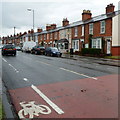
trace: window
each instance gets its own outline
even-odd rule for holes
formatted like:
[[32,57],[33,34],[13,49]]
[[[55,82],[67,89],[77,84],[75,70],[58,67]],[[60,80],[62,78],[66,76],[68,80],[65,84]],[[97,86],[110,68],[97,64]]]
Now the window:
[[75,37],[79,36],[78,35],[78,29],[79,28],[75,27]]
[[46,40],[46,34],[44,34],[44,40]]
[[97,48],[101,49],[102,47],[101,40],[102,42],[101,38],[95,38],[97,39],[92,39],[92,48]]
[[52,32],[50,35],[50,39],[52,39]]
[[57,39],[57,31],[55,34],[55,39]]
[[73,40],[73,44],[72,42],[73,48],[75,51],[79,51],[79,40]]
[[49,34],[47,34],[47,41],[49,38]]
[[89,34],[93,35],[93,23],[92,23],[90,24],[89,25]]
[[40,35],[40,40],[42,40],[42,35]]
[[38,36],[35,36],[35,41],[38,42]]
[[82,36],[84,36],[84,25],[82,25]]
[[100,33],[105,33],[105,21],[101,21],[100,24]]

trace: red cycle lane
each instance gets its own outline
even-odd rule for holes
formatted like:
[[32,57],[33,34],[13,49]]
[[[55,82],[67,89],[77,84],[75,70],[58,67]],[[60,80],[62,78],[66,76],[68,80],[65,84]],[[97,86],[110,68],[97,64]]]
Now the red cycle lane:
[[[90,78],[86,78],[84,79],[67,81],[55,83],[40,85],[36,86],[36,92],[30,85],[30,87],[14,89],[15,90],[9,90],[12,100],[14,106],[19,116],[22,115],[26,118],[32,117],[33,118],[117,118],[118,116],[118,75],[109,75],[105,76],[98,77],[97,76],[98,80],[95,80]],[[56,109],[60,109],[63,113],[60,114],[54,110]],[[25,109],[22,105],[22,104],[26,105],[28,109]],[[54,106],[54,103],[58,108],[54,107],[50,106],[53,105]],[[41,91],[41,97],[38,93]],[[50,102],[45,102],[48,100]],[[43,92],[44,95],[42,95]],[[41,106],[44,105],[46,106]]]

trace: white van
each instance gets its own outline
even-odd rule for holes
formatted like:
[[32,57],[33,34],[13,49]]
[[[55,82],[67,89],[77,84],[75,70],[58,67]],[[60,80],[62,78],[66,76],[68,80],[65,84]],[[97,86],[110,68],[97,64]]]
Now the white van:
[[36,42],[32,41],[28,41],[23,43],[22,52],[31,52],[31,50],[35,45],[36,47]]

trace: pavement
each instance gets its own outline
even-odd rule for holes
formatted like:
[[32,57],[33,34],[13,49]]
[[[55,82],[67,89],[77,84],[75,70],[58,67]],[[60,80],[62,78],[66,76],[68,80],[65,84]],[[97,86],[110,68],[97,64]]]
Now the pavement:
[[62,54],[62,58],[71,59],[75,60],[89,62],[87,61],[92,62],[104,65],[116,66],[120,67],[120,60],[110,59],[102,58],[92,57],[84,56],[74,55],[66,54]]

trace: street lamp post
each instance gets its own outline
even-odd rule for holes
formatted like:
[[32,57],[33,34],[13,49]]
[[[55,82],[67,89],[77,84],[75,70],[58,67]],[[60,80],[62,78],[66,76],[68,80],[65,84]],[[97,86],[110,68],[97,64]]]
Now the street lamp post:
[[33,38],[32,36],[33,40],[34,41],[35,41],[34,38],[34,9],[27,9],[28,11],[32,11],[33,13]]
[[16,46],[16,40],[15,31],[16,27],[14,27],[14,43]]

